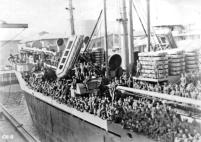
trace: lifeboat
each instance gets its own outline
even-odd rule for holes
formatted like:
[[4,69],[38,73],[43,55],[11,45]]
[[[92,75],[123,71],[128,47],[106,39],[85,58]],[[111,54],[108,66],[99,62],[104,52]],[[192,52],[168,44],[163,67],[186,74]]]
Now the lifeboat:
[[82,47],[83,40],[84,36],[80,35],[81,36],[74,36],[69,39],[63,52],[57,68],[56,73],[57,77],[60,78],[64,77],[73,66],[79,54]]

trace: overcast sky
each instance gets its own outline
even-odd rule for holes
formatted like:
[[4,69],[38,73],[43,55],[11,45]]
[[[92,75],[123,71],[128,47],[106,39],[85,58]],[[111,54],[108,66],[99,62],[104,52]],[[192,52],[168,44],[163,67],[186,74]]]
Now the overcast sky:
[[[43,31],[47,31],[53,33],[66,33],[67,35],[70,33],[69,26],[68,14],[64,7],[67,7],[68,0],[0,0],[0,20],[3,20],[9,23],[25,23],[29,24],[29,28],[24,31],[21,37],[25,37]],[[186,24],[201,23],[201,0],[151,0],[151,21],[152,25],[169,24]],[[83,21],[88,20],[96,20],[102,7],[103,0],[73,0],[73,4],[75,8],[74,14],[75,22],[76,27],[75,28],[78,33],[82,27],[80,26]],[[119,29],[119,25],[116,21],[117,18],[120,18],[120,0],[107,0],[108,16],[108,28],[110,32],[115,31]],[[14,37],[17,33],[21,31],[20,29],[0,29],[0,39],[10,39]],[[145,10],[146,6],[146,0],[134,0],[141,13],[143,18],[146,19],[146,14]],[[140,25],[135,13],[134,16],[134,27],[136,30],[140,30]]]

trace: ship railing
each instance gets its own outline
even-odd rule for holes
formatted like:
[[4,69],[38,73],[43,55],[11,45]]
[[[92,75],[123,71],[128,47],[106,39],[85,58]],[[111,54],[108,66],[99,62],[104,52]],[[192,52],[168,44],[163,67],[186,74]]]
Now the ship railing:
[[101,128],[107,131],[108,131],[107,122],[107,120],[104,120],[102,119],[97,116],[92,115],[86,112],[81,112],[64,104],[59,104],[55,99],[54,101],[51,97],[45,96],[42,94],[33,90],[28,87],[26,82],[23,79],[20,73],[16,71],[14,71],[18,79],[21,89],[39,99],[42,101],[47,103],[57,108],[66,112],[83,120],[88,122]]
[[48,61],[47,59],[44,63],[46,66],[52,68],[56,70],[59,63],[59,62],[55,60],[53,62],[50,58]]
[[199,108],[197,109],[201,109],[201,100],[191,99],[193,98],[188,98],[172,95],[170,95],[163,93],[154,92],[143,90],[127,87],[122,86],[118,86],[117,89],[120,90],[130,92],[135,94],[132,95],[137,94],[139,94],[145,96],[157,98],[171,101],[181,103],[187,104],[191,105],[196,106]]

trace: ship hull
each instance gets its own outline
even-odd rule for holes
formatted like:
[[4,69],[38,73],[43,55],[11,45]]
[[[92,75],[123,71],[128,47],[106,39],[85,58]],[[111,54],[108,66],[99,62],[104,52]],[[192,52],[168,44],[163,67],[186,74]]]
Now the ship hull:
[[41,141],[44,142],[120,142],[121,140],[120,136],[111,133],[104,130],[85,121],[59,109],[41,100],[26,92],[24,92],[25,97],[27,102],[28,108],[32,118],[33,122],[37,129],[40,136]]

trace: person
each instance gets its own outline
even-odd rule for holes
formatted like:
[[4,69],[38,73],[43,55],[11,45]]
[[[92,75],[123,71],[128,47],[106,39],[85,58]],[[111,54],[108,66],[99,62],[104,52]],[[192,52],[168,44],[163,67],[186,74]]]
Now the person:
[[72,85],[73,89],[75,90],[76,89],[76,85],[77,81],[75,76],[71,77],[73,78]]
[[136,75],[137,77],[141,75],[142,65],[138,59],[137,62],[137,71]]
[[169,94],[169,86],[165,81],[163,88],[163,93],[168,94]]
[[184,88],[185,87],[187,82],[186,78],[184,74],[181,74],[180,82],[180,86]]
[[129,76],[127,80],[127,86],[129,87],[133,86],[132,83],[132,75],[133,74],[129,73]]
[[112,99],[112,104],[113,106],[113,102],[115,98],[115,93],[116,87],[117,85],[115,81],[112,81],[110,84],[109,88],[109,92]]
[[157,83],[154,88],[155,88],[155,92],[161,92],[161,87],[158,81]]
[[83,64],[84,63],[80,63],[80,67],[81,73],[80,74],[81,76],[85,76],[84,69],[85,71],[85,68]]
[[159,73],[158,64],[156,62],[154,65],[154,71],[156,80],[157,79],[159,79]]
[[74,69],[75,74],[75,78],[79,80],[80,78],[80,74],[79,69],[77,65],[75,65],[73,71]]
[[88,75],[86,75],[84,80],[83,83],[87,91],[89,91],[88,84],[87,83],[89,82],[90,78]]

